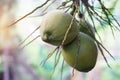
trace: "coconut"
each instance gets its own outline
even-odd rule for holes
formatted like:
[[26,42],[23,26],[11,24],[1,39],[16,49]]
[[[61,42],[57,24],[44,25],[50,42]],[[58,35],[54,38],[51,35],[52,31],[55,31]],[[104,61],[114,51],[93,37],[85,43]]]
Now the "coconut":
[[[69,65],[73,67],[77,70],[83,72],[87,72],[94,68],[94,66],[95,66],[98,53],[97,47],[94,41],[91,37],[84,33],[80,32],[78,36],[76,37],[74,41],[67,45],[63,46],[61,52],[65,60]],[[79,47],[78,49],[78,44],[80,44],[80,49]],[[79,49],[79,51],[77,50]]]
[[65,40],[63,45],[65,45],[69,43],[77,36],[78,32],[78,26],[75,19],[74,21],[73,19],[73,22],[72,22],[73,16],[67,13],[63,12],[59,10],[56,10],[48,12],[45,16],[44,16],[42,21],[41,24],[40,32],[42,40],[53,45],[57,45],[57,46],[61,44],[63,40],[67,30],[68,30],[69,27],[72,21],[71,29],[70,27],[70,29]]
[[81,18],[79,22],[79,25],[80,29],[79,27],[80,32],[83,32],[87,34],[93,38],[95,37],[95,30],[91,24],[86,20],[82,18]]

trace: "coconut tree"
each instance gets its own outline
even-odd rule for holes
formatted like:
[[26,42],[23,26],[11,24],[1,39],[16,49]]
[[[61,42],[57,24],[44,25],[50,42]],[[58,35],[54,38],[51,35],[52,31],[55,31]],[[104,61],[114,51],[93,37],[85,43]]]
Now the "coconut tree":
[[[104,29],[103,25],[104,26],[107,25],[110,29],[113,36],[114,38],[114,31],[117,30],[119,31],[120,29],[120,25],[118,21],[115,17],[113,13],[116,3],[117,5],[118,0],[116,0],[112,6],[106,6],[106,1],[102,0],[70,0],[58,1],[61,3],[54,8],[54,10],[58,10],[63,12],[65,14],[68,14],[73,17],[72,18],[69,24],[65,23],[67,21],[68,21],[66,17],[65,19],[67,20],[65,21],[64,22],[63,16],[57,19],[58,16],[56,16],[56,18],[54,13],[51,13],[51,15],[48,15],[50,12],[49,11],[49,7],[55,4],[58,0],[45,0],[47,1],[43,1],[43,3],[39,6],[29,12],[22,17],[16,20],[6,27],[11,27],[23,19],[29,16],[35,12],[36,11],[42,8],[43,10],[39,16],[45,16],[47,15],[49,16],[45,17],[44,18],[42,24],[38,27],[29,35],[21,42],[19,46],[21,46],[35,31],[40,29],[40,33],[42,33],[36,37],[23,47],[23,48],[30,44],[33,41],[39,37],[40,37],[46,42],[55,43],[54,45],[56,45],[56,40],[53,40],[58,37],[58,39],[63,39],[59,41],[59,45],[56,46],[55,50],[48,55],[42,63],[44,64],[53,54],[55,52],[59,53],[57,54],[58,56],[63,53],[62,52],[61,50],[67,45],[68,46],[72,43],[73,39],[71,41],[67,36],[69,36],[71,32],[71,29],[75,26],[71,26],[74,24],[74,20],[77,25],[76,28],[77,28],[76,33],[78,30],[77,37],[79,34],[79,32],[83,32],[84,33],[91,38],[92,38],[95,43],[96,47],[97,45],[97,50],[99,50],[107,64],[109,68],[111,67],[109,64],[104,52],[106,52],[114,59],[115,59],[106,47],[102,44],[102,40],[100,35],[98,31],[99,28],[102,29],[100,28]],[[74,68],[75,70],[77,65],[79,53],[82,47],[82,43],[80,43],[82,39],[79,39],[77,45],[77,51],[75,52],[76,56],[75,55],[75,60],[74,67],[72,64],[73,70],[73,75],[74,73]],[[67,39],[70,40],[69,43],[69,44],[64,45],[64,43]],[[57,63],[58,60],[59,62],[59,57],[58,57],[54,66],[56,67]],[[61,38],[61,35],[57,35],[61,32],[63,34]],[[63,55],[64,58],[66,58],[65,60],[66,62],[67,57]],[[48,34],[46,35],[43,38],[43,34]],[[71,38],[75,37],[75,35],[74,34]],[[67,27],[66,31],[65,28],[63,26]],[[52,36],[51,41],[49,38]],[[53,29],[52,31],[53,27],[55,27],[54,30]],[[63,33],[62,32],[64,31],[65,29],[65,32]],[[64,60],[63,58],[63,62],[64,64]],[[56,19],[55,21],[54,16]],[[50,21],[54,20],[53,21],[53,22]],[[68,64],[70,64],[69,61]],[[63,23],[62,21],[63,18]],[[58,31],[61,30],[60,32]],[[56,30],[56,33],[54,33],[55,32]],[[50,16],[50,20],[49,18]],[[52,24],[52,28],[51,26]],[[48,32],[47,30],[48,28]],[[91,51],[90,53],[92,53]],[[64,24],[66,25],[63,25]],[[61,26],[63,27],[60,27]],[[44,28],[45,27],[47,28]],[[63,28],[63,31],[62,30]],[[52,33],[53,31],[53,34]],[[55,37],[54,36],[55,34]],[[74,39],[75,41],[75,38]]]

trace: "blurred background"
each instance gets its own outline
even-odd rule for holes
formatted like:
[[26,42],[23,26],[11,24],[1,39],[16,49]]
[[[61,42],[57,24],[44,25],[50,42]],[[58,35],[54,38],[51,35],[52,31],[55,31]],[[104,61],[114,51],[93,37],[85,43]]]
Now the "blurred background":
[[[120,32],[116,30],[115,32],[114,30],[114,38],[113,36],[110,29],[109,29],[108,25],[104,25],[104,29],[100,27],[98,23],[97,28],[98,32],[100,35],[104,45],[110,52],[115,58],[115,60],[113,60],[105,51],[105,56],[106,56],[111,67],[110,69],[106,64],[106,63],[101,54],[98,55],[98,58],[97,63],[94,69],[87,73],[83,73],[76,71],[75,72],[73,77],[72,74],[72,70],[73,70],[69,65],[64,62],[64,66],[63,66],[62,65],[63,59],[62,54],[59,61],[59,62],[56,67],[57,68],[54,67],[55,61],[55,54],[49,59],[48,59],[44,65],[40,65],[42,61],[46,58],[49,53],[53,51],[56,47],[43,42],[40,38],[37,39],[30,44],[26,46],[25,45],[37,36],[39,35],[39,30],[35,31],[36,32],[19,47],[24,47],[24,49],[19,49],[18,45],[34,30],[39,26],[41,22],[42,16],[38,15],[43,11],[46,6],[43,7],[39,9],[35,12],[17,23],[15,25],[8,28],[8,25],[15,21],[17,19],[18,19],[34,9],[36,7],[40,5],[47,0],[0,0],[0,80],[50,80],[51,75],[52,76],[52,80],[61,80],[61,75],[63,80],[119,80],[120,78],[120,36]],[[120,21],[120,1],[118,0],[106,0],[105,3],[107,7],[111,7],[111,4],[113,7],[112,12],[115,16],[119,23]],[[48,9],[48,11],[54,9],[60,4],[62,0],[56,0]],[[62,72],[62,66],[63,70]]]

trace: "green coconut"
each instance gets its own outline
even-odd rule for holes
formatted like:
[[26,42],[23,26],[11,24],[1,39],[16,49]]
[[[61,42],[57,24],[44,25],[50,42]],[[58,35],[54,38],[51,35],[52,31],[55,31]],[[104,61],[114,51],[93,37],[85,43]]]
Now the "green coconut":
[[95,30],[91,24],[86,20],[84,18],[80,18],[79,24],[79,28],[80,32],[83,32],[87,34],[93,38],[95,37]]
[[[42,40],[48,43],[55,45],[57,45],[57,46],[61,44],[64,38],[65,34],[69,27],[71,23],[72,19],[73,18],[70,14],[66,13],[63,12],[58,10],[53,10],[55,11],[51,11],[49,12],[44,16],[42,21],[41,24],[40,32]],[[69,43],[77,36],[78,32],[78,26],[76,22],[76,21],[75,19],[72,23],[72,25],[67,35],[67,38],[65,40],[63,45],[65,45]]]
[[[77,70],[83,72],[87,72],[94,68],[94,66],[95,66],[98,53],[98,51],[95,43],[93,39],[89,36],[88,35],[81,32],[80,32],[78,37],[77,38],[76,37],[74,41],[69,44],[62,47],[62,54],[65,60],[69,65],[73,67]],[[80,44],[79,54],[78,52],[78,44]],[[80,43],[79,41],[80,39]],[[77,58],[76,56],[77,54]]]

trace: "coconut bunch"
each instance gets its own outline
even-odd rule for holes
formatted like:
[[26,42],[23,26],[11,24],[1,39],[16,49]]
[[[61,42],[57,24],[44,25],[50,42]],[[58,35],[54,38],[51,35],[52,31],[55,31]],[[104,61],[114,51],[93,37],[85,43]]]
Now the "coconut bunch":
[[[43,41],[49,43],[49,44],[57,46],[61,46],[61,54],[63,55],[64,59],[70,66],[79,71],[83,72],[87,72],[93,69],[96,63],[97,57],[98,52],[96,44],[94,40],[91,36],[91,35],[88,30],[89,30],[89,27],[85,27],[90,25],[85,25],[83,21],[78,22],[80,23],[78,26],[78,23],[75,18],[71,14],[63,12],[59,10],[49,11],[46,15],[45,14],[41,23],[40,31],[41,37]],[[93,34],[94,36],[94,31]]]

